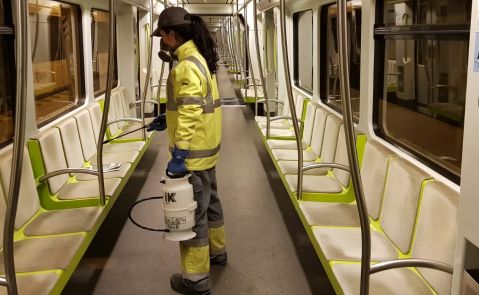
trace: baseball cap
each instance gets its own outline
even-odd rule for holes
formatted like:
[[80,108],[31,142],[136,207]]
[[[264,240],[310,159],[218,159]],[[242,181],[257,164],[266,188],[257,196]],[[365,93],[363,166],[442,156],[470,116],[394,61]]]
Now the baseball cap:
[[189,18],[189,14],[184,8],[178,7],[169,7],[163,10],[159,16],[158,22],[158,26],[152,34],[152,36],[159,36],[160,30],[166,27],[175,26],[185,24],[191,24],[191,20]]

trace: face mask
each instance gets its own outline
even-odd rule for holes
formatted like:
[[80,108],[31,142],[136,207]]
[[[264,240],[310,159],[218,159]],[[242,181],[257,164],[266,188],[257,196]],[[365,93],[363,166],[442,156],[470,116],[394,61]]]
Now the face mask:
[[158,54],[159,58],[163,61],[169,63],[171,63],[173,60],[171,56],[165,51],[164,50],[160,50]]

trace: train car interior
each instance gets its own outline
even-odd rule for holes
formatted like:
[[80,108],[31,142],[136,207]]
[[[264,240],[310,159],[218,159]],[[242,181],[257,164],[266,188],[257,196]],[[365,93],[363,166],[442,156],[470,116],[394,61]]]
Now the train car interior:
[[[36,0],[0,0],[0,239],[0,294],[179,294],[171,288],[170,274],[185,271],[182,231],[189,217],[170,217],[175,195],[166,193],[178,147],[170,135],[181,133],[180,127],[167,129],[173,114],[199,103],[202,121],[221,109],[221,141],[214,186],[223,205],[228,261],[216,266],[212,257],[208,265],[211,289],[194,294],[293,294],[398,295],[402,294],[479,295],[479,199],[478,194],[479,122],[479,0]],[[209,75],[199,60],[186,59],[204,76],[199,80],[205,96],[177,97],[176,75],[184,60],[158,34],[162,12],[175,6],[186,9],[188,25],[198,16],[213,40],[211,48],[218,57],[216,73]],[[184,123],[208,141],[197,120]],[[209,156],[190,149],[186,163]],[[188,212],[194,220],[196,206]]]

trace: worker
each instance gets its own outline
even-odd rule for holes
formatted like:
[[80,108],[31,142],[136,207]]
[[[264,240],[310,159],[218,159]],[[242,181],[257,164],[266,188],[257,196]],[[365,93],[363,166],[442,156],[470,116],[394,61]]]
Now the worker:
[[169,139],[169,145],[172,157],[167,166],[167,175],[171,177],[182,177],[191,173],[189,180],[193,187],[194,198],[198,205],[195,214],[194,238],[180,242],[180,249],[182,273],[173,274],[170,279],[171,289],[184,294],[211,294],[210,270],[210,264],[226,264],[227,260],[222,206],[218,196],[215,168],[218,161],[221,141],[221,124],[222,116],[216,77],[218,57],[217,48],[203,20],[199,17],[188,13],[185,9],[178,7],[168,7],[160,14],[157,27],[153,34],[162,38],[163,48],[167,48],[178,62],[170,72],[167,83],[167,91],[166,120]]

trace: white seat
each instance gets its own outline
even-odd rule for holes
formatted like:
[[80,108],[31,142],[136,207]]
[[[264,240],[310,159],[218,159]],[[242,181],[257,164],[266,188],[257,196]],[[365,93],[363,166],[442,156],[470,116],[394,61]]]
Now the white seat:
[[[245,89],[243,88],[241,89],[241,93],[243,97],[255,97],[255,91],[252,85],[249,89]],[[264,97],[263,90],[261,86],[257,86],[256,92],[256,96],[259,100],[260,99]]]
[[[27,224],[24,230],[24,234],[28,236],[38,236],[90,231],[101,214],[103,207],[93,207],[46,211],[41,208],[37,192],[30,159],[28,155],[28,151],[24,150],[24,155],[21,182],[21,186],[15,226],[17,230]],[[12,152],[10,147],[3,149],[0,153],[0,182],[4,192],[8,193],[10,177]],[[3,198],[1,195],[0,198],[3,204]],[[2,194],[0,187],[0,195]]]
[[[372,241],[372,245],[373,249],[372,253],[373,261],[377,261],[393,259],[398,257],[395,249],[394,252],[395,256],[390,256],[393,250],[375,252],[375,249],[382,249],[386,247],[385,244],[389,243],[389,249],[393,249],[397,248],[405,254],[409,251],[412,239],[413,229],[416,218],[417,206],[421,191],[421,187],[424,180],[429,179],[428,175],[403,159],[396,158],[390,160],[389,172],[384,193],[381,215],[379,222],[383,233],[379,232],[372,227],[371,231],[375,237]],[[354,228],[332,227],[324,227],[314,226],[313,230],[318,243],[323,251],[332,255],[326,255],[327,260],[359,260],[361,256],[361,239],[359,227]]]
[[[55,271],[49,271],[36,274],[16,274],[17,286],[18,290],[18,294],[27,295],[46,295],[50,293],[59,278],[59,274]],[[0,295],[7,295],[8,293],[6,288],[0,288]]]
[[[459,194],[438,181],[430,181],[424,185],[422,200],[416,225],[416,232],[411,251],[411,258],[417,258],[438,261],[452,266],[454,262],[455,244],[457,231],[457,214],[459,199]],[[451,293],[452,275],[434,269],[416,268],[418,274],[408,269],[398,269],[388,270],[371,275],[371,283],[370,294],[433,294],[446,295]],[[360,267],[359,263],[354,264],[348,263],[334,263],[333,271],[345,294],[359,294]],[[425,282],[430,285],[436,293],[432,292]]]
[[[280,168],[281,172],[283,175],[290,174],[296,175],[298,172],[298,161],[278,161],[278,165]],[[329,169],[327,168],[313,168],[315,169],[311,169],[304,172],[304,175],[324,175],[328,173]],[[306,161],[304,163],[303,161],[303,166],[306,166],[314,164],[318,164],[318,162]]]
[[[426,284],[412,271],[408,269],[393,269],[371,275],[370,278],[370,295],[402,295],[406,294],[425,295],[433,294]],[[333,271],[345,295],[359,295],[360,264],[356,263],[350,263],[346,264],[337,264],[333,265]]]
[[[311,144],[311,140],[313,129],[315,117],[316,110],[318,107],[316,104],[312,103],[308,103],[307,107],[306,114],[302,131],[302,136],[301,140],[306,147],[310,145]],[[269,139],[267,142],[268,146],[273,149],[273,154],[275,149],[279,149],[277,148],[271,147],[271,144],[275,145],[278,141],[282,141],[280,140],[273,140]],[[297,150],[297,146],[295,145],[289,145],[293,148],[289,149],[285,149],[288,150]]]
[[[77,123],[77,126],[82,126],[82,128],[78,127],[78,131],[80,138],[81,146],[83,153],[85,162],[93,158],[96,154],[96,148],[97,138],[94,131],[91,121],[90,112],[86,109],[76,113],[74,117]],[[140,151],[144,148],[145,142],[141,141],[136,141],[132,142],[112,143],[103,144],[103,151],[106,153],[112,152],[113,153],[117,152]]]
[[[37,238],[29,238],[17,241],[14,244],[15,268],[16,272],[33,272],[45,270],[64,269],[68,266],[84,240],[84,236],[77,234],[73,234],[71,235],[53,236]],[[0,252],[0,260],[1,270],[3,271],[4,262],[3,259],[3,248]]]
[[[318,242],[320,242],[320,246],[325,256],[328,261],[357,261],[361,256],[361,231],[359,227],[325,227],[313,226],[313,232],[315,237]],[[396,249],[389,239],[383,234],[375,230],[371,230],[371,261],[383,261],[397,259],[398,257],[398,253]]]
[[[40,146],[45,172],[48,173],[55,171],[66,169],[68,166],[65,158],[59,130],[56,128],[48,128],[40,133],[37,138]],[[68,183],[68,175],[65,174],[53,177],[47,180],[50,191],[53,195],[58,194],[58,197],[64,199],[89,198],[98,197],[99,195],[98,181],[94,180],[83,181],[74,183]],[[105,179],[105,189],[108,196],[112,196],[112,194],[120,184],[121,180],[116,178],[114,179]],[[104,163],[109,163],[107,158]],[[119,159],[115,162],[120,162]]]
[[[77,121],[73,118],[68,118],[55,125],[60,131],[65,157],[67,162],[68,168],[79,168],[86,167],[83,157],[79,157],[83,152],[80,137],[77,130],[87,128],[89,127],[84,125],[81,129],[77,127]],[[116,171],[111,173],[105,173],[105,178],[120,178],[126,175],[131,164],[129,164],[127,160],[123,162],[118,162],[123,165],[120,167],[120,171]],[[94,175],[86,174],[77,174],[77,180],[87,180],[98,179],[98,177]],[[105,162],[111,161],[111,159],[105,159]],[[96,158],[94,162],[96,163]]]
[[[274,157],[277,161],[297,161],[298,159],[298,151],[296,150],[290,150],[274,149],[273,148],[272,153]],[[310,162],[314,162],[317,158],[318,156],[313,152],[309,150],[304,150],[303,152],[302,150],[303,156],[303,161]]]
[[[337,140],[337,132],[339,132],[339,125],[341,122],[337,116],[329,116],[331,117],[327,122],[328,115],[331,114],[321,107],[317,107],[314,117],[314,124],[312,129],[310,145],[311,143],[311,151],[316,157],[316,162],[320,162],[318,157],[320,157],[323,143],[323,137],[327,136],[327,140],[333,144],[328,145],[330,148],[325,150],[322,158],[327,159],[334,159],[334,152],[331,148],[336,145],[332,140]],[[297,174],[297,156],[286,158],[286,155],[280,157],[285,157],[281,160],[278,160],[278,164],[281,168],[282,174]],[[319,169],[308,170],[305,174],[314,175],[324,175],[330,170],[321,168]],[[279,148],[282,150],[293,150],[297,151],[296,145],[284,148]],[[278,145],[280,140],[273,141],[268,140],[268,145]],[[311,164],[314,162],[303,159],[303,165]],[[327,124],[328,129],[324,130]]]
[[[324,126],[326,118],[329,113],[319,106],[309,102],[308,107],[310,105],[315,106],[314,113],[307,112],[305,120],[304,130],[302,140],[303,150],[310,146],[315,138],[313,135],[320,136],[320,141],[322,141],[322,135],[324,132]],[[272,149],[297,150],[297,146],[296,141],[289,141],[274,139],[268,139],[267,143],[271,150]],[[316,128],[322,128],[322,132],[315,131]]]
[[[331,174],[324,175],[318,173],[324,173],[324,170],[318,169],[316,175],[309,175],[307,174],[303,175],[303,192],[312,193],[342,193],[349,185],[349,172],[335,168],[331,170]],[[338,142],[336,146],[334,161],[326,162],[327,163],[333,162],[341,165],[348,166],[348,160],[346,148],[345,136],[343,131],[343,125],[341,124],[338,131],[339,135]],[[286,175],[285,177],[292,191],[297,191],[297,175]]]
[[[369,216],[373,219],[377,220],[379,216],[379,211],[384,190],[384,185],[386,177],[389,161],[395,154],[376,141],[370,140],[365,145],[361,170],[364,194]],[[359,220],[357,206],[355,203],[331,203],[317,202],[299,201],[299,205],[309,225],[336,226],[359,226]]]
[[[294,132],[292,129],[291,120],[285,119],[281,121],[274,121],[270,123],[277,122],[276,124],[280,125],[279,129],[271,128],[270,132],[275,135],[270,135],[273,137],[295,137]],[[302,95],[297,95],[295,101],[297,119],[302,119],[303,109],[305,101]],[[263,135],[266,136],[266,117],[254,117]],[[285,103],[282,109],[283,111],[280,116],[290,116],[289,108],[289,104]],[[282,131],[282,130],[287,130],[290,132]]]

